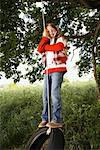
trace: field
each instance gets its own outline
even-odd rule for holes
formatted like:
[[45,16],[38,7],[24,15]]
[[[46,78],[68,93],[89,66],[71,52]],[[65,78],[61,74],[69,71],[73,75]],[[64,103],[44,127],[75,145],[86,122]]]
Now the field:
[[[100,101],[97,101],[96,96],[97,95],[95,82],[91,81],[83,83],[77,82],[79,83],[70,83],[66,81],[65,80],[62,86],[62,92],[63,112],[63,116],[65,127],[64,135],[65,137],[65,150],[99,150],[100,148]],[[14,84],[12,84],[8,86],[0,89],[0,136],[1,150],[24,150],[24,147],[30,137],[35,131],[37,128],[38,124],[41,120],[42,102],[42,85],[38,84],[37,84],[30,86],[25,87],[23,86],[18,86]]]

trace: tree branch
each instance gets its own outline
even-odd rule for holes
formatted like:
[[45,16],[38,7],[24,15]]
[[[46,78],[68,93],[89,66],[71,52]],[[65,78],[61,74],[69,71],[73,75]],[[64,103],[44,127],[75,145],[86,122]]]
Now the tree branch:
[[83,0],[80,0],[81,5],[82,4],[87,8],[91,7]]
[[76,39],[83,39],[87,37],[94,36],[94,32],[89,32],[89,33],[82,35],[78,35],[66,36],[65,37],[69,39],[69,38]]
[[[93,43],[92,52],[93,66],[94,70],[94,75],[98,88],[99,90],[99,85],[100,86],[98,82],[97,72],[96,68],[97,70],[96,65],[95,52],[96,42],[98,33],[100,29],[100,20],[97,25],[96,30],[94,35],[94,39]],[[100,92],[98,89],[98,94],[100,97]],[[98,52],[98,49],[97,50]]]
[[77,35],[67,36],[65,35],[66,38],[78,39],[82,39],[87,38],[91,36],[95,37],[94,38],[94,43],[96,41],[97,35],[100,28],[100,21],[98,21],[97,24],[96,31],[87,33],[82,35]]
[[74,56],[74,51],[78,49],[78,47],[74,49],[73,48],[73,52],[71,60],[71,62]]
[[93,45],[95,46],[97,38],[97,35],[100,29],[100,20],[97,25],[96,30],[94,34],[94,40]]

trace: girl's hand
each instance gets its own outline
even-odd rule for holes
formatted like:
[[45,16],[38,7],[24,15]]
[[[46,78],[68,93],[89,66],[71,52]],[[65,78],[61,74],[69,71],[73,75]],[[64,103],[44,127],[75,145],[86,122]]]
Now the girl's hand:
[[49,33],[46,28],[45,30],[44,28],[43,34],[41,34],[45,37],[46,37],[50,38]]

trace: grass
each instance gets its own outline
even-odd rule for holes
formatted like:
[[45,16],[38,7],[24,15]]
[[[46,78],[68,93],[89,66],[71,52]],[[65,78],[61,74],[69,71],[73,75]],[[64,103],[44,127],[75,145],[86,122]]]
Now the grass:
[[[37,128],[37,126],[41,119],[42,103],[42,85],[39,84],[25,87],[13,84],[1,89],[0,90],[0,116],[1,114],[0,123],[0,128],[1,132],[0,135],[1,149],[6,150],[10,149],[13,150],[23,150],[26,143],[30,137]],[[63,115],[65,126],[65,134],[64,132],[66,144],[65,145],[65,149],[72,150],[78,150],[76,149],[83,150],[90,149],[92,150],[100,148],[100,131],[99,127],[100,121],[100,101],[96,101],[96,87],[94,82],[76,83],[72,83],[64,82],[62,86],[62,93],[63,111]]]

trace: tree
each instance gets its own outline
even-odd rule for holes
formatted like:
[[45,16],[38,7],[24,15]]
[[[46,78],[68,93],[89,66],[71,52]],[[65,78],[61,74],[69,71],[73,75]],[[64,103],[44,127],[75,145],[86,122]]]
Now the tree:
[[[29,64],[37,62],[37,59],[31,58],[35,56],[33,55],[32,54],[32,50],[34,46],[34,49],[37,45],[39,40],[37,39],[39,38],[38,33],[38,22],[39,18],[34,18],[33,22],[30,23],[29,20],[26,24],[25,21],[25,20],[19,17],[20,13],[23,12],[25,13],[25,17],[28,18],[32,18],[31,16],[32,14],[30,13],[34,12],[33,14],[35,17],[35,14],[39,14],[39,8],[36,8],[35,4],[34,4],[30,1],[29,3],[25,2],[20,2],[20,0],[10,0],[12,1],[7,0],[5,1],[1,0],[1,4],[0,6],[1,12],[0,16],[1,20],[0,33],[1,44],[0,53],[0,71],[6,72],[5,73],[6,78],[8,78],[12,77],[14,79],[14,83],[15,82],[19,81],[21,77],[24,77],[18,69],[18,67],[20,64],[21,63],[25,64],[25,63]],[[31,71],[27,72],[26,76],[30,79],[31,82],[34,82],[37,78],[35,75],[39,69],[40,68],[33,67]],[[30,8],[31,9],[32,7],[32,11],[28,10],[26,10]],[[36,41],[38,42],[33,42]],[[35,22],[36,20],[36,24]],[[35,35],[35,39],[34,37]]]
[[[41,8],[37,8],[35,1],[24,0],[21,2],[18,0],[9,1],[7,0],[5,1],[1,0],[1,23],[2,21],[1,28],[1,38],[0,61],[0,71],[5,72],[6,78],[13,77],[15,82],[20,80],[21,77],[29,78],[30,81],[33,82],[38,79],[41,79],[40,73],[41,69],[41,61],[39,64],[38,53],[36,56],[35,49],[36,49],[42,34],[43,27],[42,23],[42,19]],[[45,13],[45,18],[46,22],[51,22],[51,19],[57,25],[61,28],[61,32],[67,36],[69,42],[71,42],[76,48],[80,48],[80,60],[77,64],[79,68],[79,76],[82,76],[83,73],[88,73],[92,67],[94,72],[94,76],[96,80],[98,87],[100,93],[100,66],[99,67],[100,61],[100,37],[99,39],[100,31],[100,12],[99,8],[100,4],[98,1],[94,6],[91,0],[85,1],[87,0],[74,1],[70,0],[58,2],[59,1],[48,1],[44,3]],[[28,64],[27,71],[26,75],[22,75],[20,70],[19,72],[18,69],[19,63]],[[26,22],[25,19],[19,17],[19,15],[22,11],[24,14],[25,18],[28,18]],[[87,33],[83,33],[82,30],[84,27]],[[31,65],[31,70],[30,68]]]

